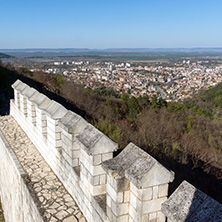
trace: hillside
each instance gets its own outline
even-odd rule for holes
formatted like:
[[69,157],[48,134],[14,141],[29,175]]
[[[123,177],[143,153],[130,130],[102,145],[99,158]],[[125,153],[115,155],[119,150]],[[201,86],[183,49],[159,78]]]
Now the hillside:
[[14,57],[3,53],[0,53],[0,59],[7,58],[12,58]]
[[137,98],[126,95],[120,95],[110,90],[103,89],[99,90],[90,90],[65,80],[61,75],[51,75],[40,72],[32,73],[26,68],[21,68],[18,70],[11,70],[1,66],[0,71],[1,84],[0,82],[1,101],[0,106],[2,113],[7,112],[9,98],[13,97],[10,85],[18,78],[42,92],[51,98],[59,102],[71,110],[81,115],[114,140],[119,143],[120,148],[122,148],[131,141],[139,146],[159,160],[163,164],[167,166],[176,172],[176,180],[170,188],[171,192],[185,179],[222,203],[222,142],[221,138],[222,134],[222,110],[218,101],[222,96],[222,84],[203,92],[197,98],[180,103],[167,103],[163,100],[159,100],[155,97],[150,98],[147,96]]

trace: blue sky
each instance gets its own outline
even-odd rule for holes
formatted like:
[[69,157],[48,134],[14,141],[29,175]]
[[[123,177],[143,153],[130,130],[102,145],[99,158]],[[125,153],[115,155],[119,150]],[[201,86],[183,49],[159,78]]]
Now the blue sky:
[[19,48],[97,48],[101,49],[106,48],[158,48],[197,47],[222,47],[222,0],[160,0],[156,1],[152,0],[60,0],[0,0],[0,49]]

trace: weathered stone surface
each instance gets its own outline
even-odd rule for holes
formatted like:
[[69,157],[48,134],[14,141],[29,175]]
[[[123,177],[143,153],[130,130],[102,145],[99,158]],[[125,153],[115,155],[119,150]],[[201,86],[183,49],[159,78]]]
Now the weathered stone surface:
[[[29,92],[30,91],[30,87],[29,86],[25,84],[25,85],[24,89],[17,90],[20,91],[20,95],[23,95]],[[22,86],[22,88],[23,88],[23,87]]]
[[49,98],[44,95],[40,93],[36,98],[32,100],[37,106],[39,109],[43,109],[43,110],[47,108],[51,101]]
[[24,94],[24,95],[28,100],[33,101],[40,93],[33,88],[29,88],[31,89]]
[[37,91],[33,88],[30,88],[30,87],[26,90],[25,90],[22,92],[20,93],[22,94],[26,97],[29,98],[33,96]]
[[16,89],[19,84],[22,83],[18,78],[14,84],[12,84],[12,88],[15,89]]
[[64,107],[58,103],[52,100],[49,105],[45,110],[46,114],[47,114],[53,119],[57,119],[61,118],[66,114],[68,110]]
[[90,152],[90,150],[94,145],[103,135],[101,132],[91,125],[89,123],[86,128],[85,128],[83,133],[78,136],[78,140],[87,148],[86,151]]
[[85,218],[73,199],[69,194],[61,183],[32,143],[27,136],[14,119],[10,116],[0,117],[0,129],[13,150],[26,174],[26,182],[29,189],[36,202],[36,204],[44,219],[44,221],[71,221],[75,222],[80,220],[72,214],[75,211],[79,218]]
[[90,124],[88,124],[84,129],[77,137],[77,141],[80,145],[82,149],[84,149],[87,153],[89,155],[93,155],[105,153],[109,153],[114,151],[117,150],[118,146],[118,145],[93,126]]
[[18,80],[12,85],[12,89],[13,88],[16,90],[20,92],[24,90],[24,89],[28,86],[19,80]]
[[183,181],[176,191],[171,195],[169,199],[162,204],[162,211],[168,219],[174,222],[184,222],[184,221],[188,222],[199,221],[203,222],[212,221],[217,222],[222,221],[222,205],[213,199],[208,196],[204,193],[193,186],[186,181]]
[[63,221],[66,222],[77,222],[77,219],[73,216],[71,216],[67,218]]
[[72,134],[76,134],[82,132],[85,127],[86,127],[87,123],[82,117],[70,111],[68,111],[64,117],[60,119],[59,125],[62,129],[66,130],[68,133]]
[[102,165],[106,172],[110,175],[117,179],[123,178],[125,177],[131,181],[137,188],[141,188],[153,186],[170,182],[172,182],[174,178],[174,173],[163,166],[160,163],[147,153],[132,143],[130,143],[118,156],[112,159],[103,162]]

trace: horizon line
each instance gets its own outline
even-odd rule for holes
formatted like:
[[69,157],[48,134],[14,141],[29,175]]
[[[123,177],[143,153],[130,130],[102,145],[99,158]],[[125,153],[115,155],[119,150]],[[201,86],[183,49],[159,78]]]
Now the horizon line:
[[105,48],[95,48],[73,47],[54,47],[56,48],[51,47],[47,48],[48,47],[39,47],[21,48],[1,48],[0,50],[42,50],[59,49],[70,49],[87,50],[115,50],[120,49],[124,50],[128,49],[135,49],[139,50],[143,49],[222,49],[222,45],[221,47],[143,47],[128,47],[120,48],[122,47]]

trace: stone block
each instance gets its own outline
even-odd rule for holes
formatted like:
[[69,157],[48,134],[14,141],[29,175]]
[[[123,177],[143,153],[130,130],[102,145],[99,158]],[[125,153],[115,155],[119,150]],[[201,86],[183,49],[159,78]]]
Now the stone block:
[[125,178],[117,179],[116,179],[109,175],[107,175],[107,182],[110,183],[117,193],[118,192],[129,190],[130,185],[129,180]]
[[52,100],[45,110],[45,111],[47,115],[48,116],[53,119],[55,120],[62,119],[60,118],[64,117],[68,110],[64,107],[58,103]]
[[80,171],[82,175],[86,176],[88,173],[88,171],[85,166],[81,163],[80,166]]
[[118,192],[117,195],[117,203],[123,203],[123,192]]
[[122,215],[124,216],[117,217],[117,218],[116,222],[128,222],[129,220],[129,216],[127,215]]
[[106,185],[102,185],[94,186],[90,184],[90,193],[94,196],[101,195],[102,194],[106,194]]
[[168,186],[170,185],[166,184],[162,184],[164,185],[160,185],[159,188],[159,192],[158,196],[159,198],[164,197],[166,197],[168,194]]
[[156,221],[157,215],[157,213],[155,211],[154,213],[150,213],[149,216],[149,221]]
[[102,154],[102,161],[105,161],[113,158],[113,154],[111,151],[110,153],[106,153]]
[[41,121],[46,120],[46,116],[44,112],[45,111],[39,110],[36,106],[36,114],[37,118]]
[[114,201],[115,203],[117,200],[117,193],[112,186],[108,183],[107,184],[107,193],[108,193],[111,198],[112,196],[112,198]]
[[132,217],[129,216],[129,222],[135,222]]
[[73,159],[72,162],[72,166],[75,167],[80,165],[79,159],[77,158],[78,159]]
[[88,123],[80,116],[75,113],[69,111],[64,115],[66,116],[62,117],[59,124],[63,130],[70,134],[78,134],[82,132]]
[[56,133],[61,132],[61,130],[58,125],[56,125],[48,121],[48,117],[47,120],[47,125],[48,131],[50,131]]
[[99,166],[92,166],[90,167],[90,171],[89,172],[93,175],[91,176],[101,175],[105,174],[105,172],[101,166],[102,165],[97,165]]
[[147,214],[145,215],[143,215],[142,218],[142,222],[149,222],[149,215]]
[[36,117],[36,115],[35,111],[27,110],[28,116],[31,120],[33,117]]
[[124,203],[129,203],[130,199],[130,191],[125,191],[124,194]]
[[103,175],[98,176],[100,177],[100,184],[106,184],[107,179],[106,181],[107,175],[105,174]]
[[72,158],[79,158],[80,156],[80,151],[79,150],[76,150],[71,152],[72,154]]
[[156,212],[161,210],[161,204],[168,199],[166,197],[162,197],[164,198],[161,198],[153,200],[143,202],[143,207],[142,205],[143,212],[144,214]]
[[107,206],[106,208],[106,212],[107,216],[111,222],[115,221],[116,218],[114,214],[113,213],[113,212],[111,208]]
[[91,197],[91,194],[89,189],[88,188],[88,187],[83,185],[82,188],[82,190],[84,194],[87,198],[88,199],[92,198]]
[[81,151],[81,156],[85,158],[85,160],[87,160],[88,164],[89,162],[91,166],[93,162],[93,156],[89,155],[84,151],[86,150],[84,150],[79,147]]
[[102,157],[99,153],[99,155],[93,155],[93,165],[100,165],[102,161]]
[[48,123],[49,123],[54,126],[54,125],[56,126],[60,125],[58,124],[59,122],[59,120],[51,118],[51,117],[46,115],[46,116]]
[[61,133],[61,138],[63,146],[63,149],[67,152],[70,157],[74,156],[72,155],[72,151],[71,147],[72,145],[72,141],[65,136],[63,135],[65,134]]
[[95,155],[100,154],[113,152],[113,151],[117,150],[118,146],[117,144],[110,139],[97,129],[93,126],[90,124],[88,124],[84,129],[76,138],[77,138],[77,142],[80,144],[81,148],[85,150],[86,151],[88,155]]
[[62,141],[60,140],[55,140],[51,138],[51,137],[47,135],[47,142],[48,146],[52,145],[50,146],[57,148],[62,147]]
[[142,209],[135,209],[130,203],[129,205],[129,215],[133,220],[134,221],[136,222],[141,220],[142,216]]
[[141,199],[140,201],[131,191],[130,198],[130,204],[136,209],[140,209],[142,205]]
[[157,212],[157,222],[165,222],[166,220],[166,219],[165,215],[161,212]]
[[106,197],[106,203],[109,208],[111,208],[111,202],[112,200],[109,194],[107,192]]
[[144,201],[151,200],[153,197],[153,191],[152,187],[148,188],[144,188],[142,191],[142,200]]
[[64,159],[68,162],[71,167],[72,165],[72,159],[63,149],[62,151],[62,155]]
[[81,155],[83,153],[80,153],[80,158],[81,165],[85,167],[86,169],[90,170],[91,166],[90,164],[87,160],[83,155]]
[[130,183],[130,190],[138,199],[142,200],[143,194],[142,196],[143,192],[142,193],[143,190],[142,189],[138,189],[133,183]]
[[153,186],[153,199],[157,199],[158,197],[159,190],[158,186]]
[[96,176],[92,177],[93,182],[92,180],[92,185],[95,185],[93,186],[101,184],[100,183],[100,176]]
[[93,219],[91,220],[98,222],[103,222],[103,221],[99,215],[96,211],[93,211],[92,215]]
[[[73,149],[71,150],[80,150],[80,146],[79,145],[76,141],[73,141],[72,144],[71,148]],[[75,138],[73,139],[75,140]]]
[[71,141],[73,141],[74,137],[74,135],[69,133],[60,126],[60,122],[59,121],[59,125],[62,131],[63,135]]

